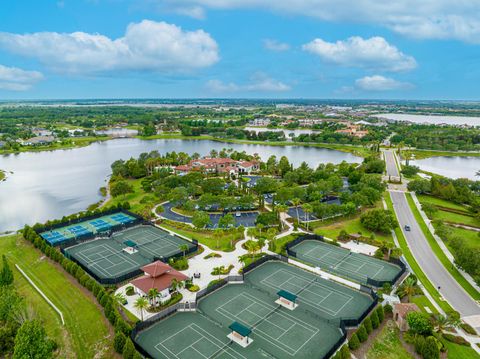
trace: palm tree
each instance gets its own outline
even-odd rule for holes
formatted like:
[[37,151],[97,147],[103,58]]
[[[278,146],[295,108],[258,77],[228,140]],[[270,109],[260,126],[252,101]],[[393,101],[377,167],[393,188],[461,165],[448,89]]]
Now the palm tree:
[[154,306],[157,304],[157,299],[159,295],[158,289],[156,288],[151,288],[148,293],[148,297],[151,302],[151,305]]
[[294,206],[295,206],[296,212],[297,221],[299,222],[299,218],[298,207],[299,206],[301,202],[299,198],[295,198],[291,201]]
[[141,319],[143,322],[143,312],[148,308],[149,304],[148,300],[147,299],[143,297],[138,297],[134,304],[134,308],[138,309],[140,311],[141,315]]
[[400,289],[400,294],[403,298],[403,296],[407,296],[408,303],[409,302],[411,302],[411,296],[415,294],[416,291],[418,286],[417,285],[416,279],[412,277],[408,277],[402,284],[399,289]]
[[213,268],[213,273],[211,274],[217,273],[219,277],[218,278],[220,281],[220,278],[222,271],[224,268],[224,266],[218,266]]
[[455,313],[449,313],[448,312],[446,316],[439,314],[433,316],[434,322],[434,326],[437,332],[440,333],[447,329],[451,329],[459,327],[461,325],[461,321],[459,317],[458,313],[454,312]]
[[253,241],[254,240],[250,240],[245,243],[245,247],[247,250],[249,254],[251,254],[253,260],[255,252],[256,252],[257,248],[257,242]]
[[284,213],[288,211],[288,206],[281,204],[276,207],[277,212],[279,213],[280,219],[282,230],[284,229],[284,224],[282,220],[281,219],[281,213]]
[[122,304],[126,302],[126,298],[124,294],[120,292],[119,292],[114,295],[114,297],[115,301],[119,303],[120,304]]
[[313,211],[313,206],[311,204],[307,203],[303,205],[302,208],[305,214],[305,219],[307,228],[307,232],[309,228],[309,221],[310,217],[311,216],[307,215]]
[[179,287],[179,281],[175,278],[173,278],[171,282],[171,286],[170,287],[173,292],[176,292]]
[[183,255],[184,259],[185,258],[186,252],[187,252],[189,248],[187,244],[183,244],[179,246],[179,250],[182,251]]
[[260,223],[256,225],[257,231],[258,229],[260,236],[262,232],[262,230],[264,227],[264,225]]

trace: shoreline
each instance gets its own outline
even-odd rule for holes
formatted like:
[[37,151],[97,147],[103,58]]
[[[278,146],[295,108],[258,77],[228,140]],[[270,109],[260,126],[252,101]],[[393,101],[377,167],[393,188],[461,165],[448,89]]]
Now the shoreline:
[[[124,138],[133,138],[146,141],[161,139],[198,140],[207,140],[229,144],[261,145],[274,146],[287,146],[310,147],[322,148],[327,149],[350,153],[356,156],[364,158],[370,154],[370,150],[365,147],[348,144],[326,143],[302,142],[279,141],[275,142],[256,141],[233,139],[219,138],[208,135],[192,136],[187,136],[177,133],[173,134],[160,134],[146,137],[138,135]],[[54,147],[33,147],[23,148],[19,150],[0,150],[0,155],[4,155],[33,152],[38,152],[64,150],[86,147],[96,142],[101,142],[119,139],[110,136],[94,138],[80,138],[77,143]],[[480,157],[480,151],[454,151],[413,149],[408,151],[416,155],[416,159],[424,159],[432,157],[438,157],[442,156],[453,157]]]

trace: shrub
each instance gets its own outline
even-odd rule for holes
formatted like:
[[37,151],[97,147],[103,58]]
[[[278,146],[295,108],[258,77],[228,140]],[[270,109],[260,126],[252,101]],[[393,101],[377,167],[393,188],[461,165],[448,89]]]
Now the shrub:
[[452,334],[447,333],[443,333],[442,336],[444,339],[450,342],[452,342],[456,344],[466,346],[470,346],[470,344],[467,340],[460,336],[456,336]]
[[425,344],[422,353],[423,358],[426,359],[438,359],[440,355],[440,351],[438,346],[437,341],[433,336],[429,336],[425,341]]
[[384,308],[381,304],[376,310],[379,322],[380,323],[382,323],[384,320],[385,315],[384,310]]
[[126,294],[127,296],[131,296],[135,294],[134,287],[132,286],[128,286],[126,289]]
[[379,319],[377,313],[377,311],[373,311],[370,317],[372,326],[373,329],[377,329],[379,326]]
[[127,338],[124,345],[122,354],[124,359],[133,359],[133,355],[134,356],[136,351],[133,343],[130,338]]
[[347,345],[343,345],[340,350],[341,358],[344,359],[349,359],[351,357],[349,349]]
[[358,338],[361,343],[365,342],[368,338],[368,334],[366,329],[364,325],[362,323],[358,329],[356,333],[357,333]]
[[407,314],[406,320],[409,326],[410,330],[414,333],[422,335],[430,335],[433,330],[433,326],[430,320],[430,317],[425,313],[415,312],[411,312]]
[[126,338],[125,334],[120,331],[117,331],[115,334],[113,345],[114,348],[117,353],[123,353],[123,349],[127,338]]
[[461,322],[460,327],[468,334],[473,335],[477,335],[477,333],[475,329],[471,326],[469,324]]
[[366,317],[363,323],[363,325],[364,325],[368,335],[369,334],[373,331],[373,329],[372,323],[370,317]]
[[393,311],[393,309],[391,305],[390,304],[386,304],[383,308],[384,314],[386,313],[391,314]]
[[355,350],[359,348],[360,346],[360,342],[356,333],[353,333],[348,343],[349,347],[351,350]]
[[419,335],[417,335],[416,337],[415,335],[414,344],[415,352],[422,355],[425,344],[425,339],[423,336]]

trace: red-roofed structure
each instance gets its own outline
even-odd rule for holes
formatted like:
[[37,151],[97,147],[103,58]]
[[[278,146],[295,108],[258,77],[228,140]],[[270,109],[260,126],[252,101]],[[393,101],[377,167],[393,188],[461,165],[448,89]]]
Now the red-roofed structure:
[[161,302],[168,300],[170,297],[170,288],[174,279],[178,281],[184,281],[188,279],[188,277],[164,263],[160,261],[157,261],[140,268],[146,273],[142,276],[131,281],[131,285],[133,285],[139,295],[147,295],[150,289],[157,289],[159,293],[159,297]]
[[189,165],[182,165],[175,167],[175,173],[187,173],[193,171],[200,171],[204,173],[227,173],[231,174],[244,173],[249,174],[259,169],[259,165],[257,161],[240,161],[234,160],[230,158],[204,158],[190,161]]

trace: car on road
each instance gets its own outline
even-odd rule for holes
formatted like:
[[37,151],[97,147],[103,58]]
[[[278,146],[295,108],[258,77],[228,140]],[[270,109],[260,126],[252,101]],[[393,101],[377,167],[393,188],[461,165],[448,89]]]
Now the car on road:
[[405,231],[410,231],[411,229],[409,225],[405,225],[404,227]]

